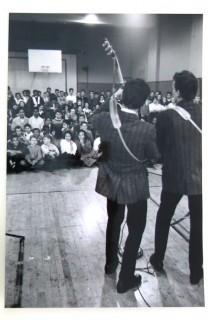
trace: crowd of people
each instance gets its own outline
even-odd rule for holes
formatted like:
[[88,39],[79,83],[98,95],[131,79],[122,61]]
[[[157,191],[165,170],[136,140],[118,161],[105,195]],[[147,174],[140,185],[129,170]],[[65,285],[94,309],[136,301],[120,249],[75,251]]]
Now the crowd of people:
[[[96,92],[82,90],[75,95],[73,87],[67,92],[57,89],[53,93],[49,86],[43,94],[40,90],[33,90],[32,95],[29,89],[13,94],[9,86],[8,88],[8,118],[7,165],[8,172],[20,172],[23,170],[41,169],[50,170],[57,168],[83,166],[92,166],[96,164],[100,157],[101,153],[99,148],[100,142],[100,138],[92,126],[91,119],[92,115],[99,112],[104,104],[111,96],[111,90]],[[151,91],[149,96],[144,105],[140,110],[140,118],[151,123],[155,124],[157,119],[157,114],[161,111],[175,104],[171,92],[167,92],[165,96],[159,91]],[[196,101],[201,100],[197,96]]]

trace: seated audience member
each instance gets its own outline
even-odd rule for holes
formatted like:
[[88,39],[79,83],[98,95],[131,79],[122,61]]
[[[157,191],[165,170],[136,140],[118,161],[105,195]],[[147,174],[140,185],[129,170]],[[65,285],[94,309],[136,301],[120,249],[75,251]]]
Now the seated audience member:
[[28,152],[25,157],[26,163],[28,168],[33,169],[37,168],[41,168],[42,167],[44,163],[42,155],[41,148],[38,144],[38,142],[35,136],[32,136],[30,139],[30,144],[27,146]]
[[76,103],[76,95],[74,94],[74,90],[75,89],[71,88],[69,89],[69,93],[66,98],[66,103],[68,104],[70,100],[73,104]]
[[45,135],[43,138],[43,145],[42,143],[41,148],[43,156],[43,157],[45,164],[45,168],[50,169],[48,170],[54,169],[57,167],[57,163],[56,162],[57,158],[59,155],[59,151],[57,147],[53,144],[51,143],[52,139],[50,135]]
[[157,98],[154,98],[153,102],[149,104],[149,113],[156,112],[158,112],[166,110],[165,106],[164,106],[161,104],[160,103]]
[[29,124],[30,124],[32,129],[37,128],[40,130],[42,130],[44,124],[44,120],[39,116],[39,110],[38,108],[34,108],[33,115],[33,116],[29,118]]
[[79,116],[84,114],[83,111],[83,110],[82,106],[78,106],[77,109],[77,115]]
[[29,121],[30,120],[26,117],[25,116],[24,109],[21,108],[19,111],[18,116],[13,119],[11,126],[11,130],[14,131],[15,127],[20,126],[23,130],[26,123],[27,124]]
[[62,111],[56,111],[55,116],[54,120],[53,118],[52,121],[52,125],[53,127],[62,128],[63,123],[64,119],[63,121],[63,116],[61,112]]
[[41,130],[40,135],[42,138],[47,135],[50,135],[51,137],[52,139],[52,137],[49,126],[45,124],[43,127],[42,132]]
[[55,100],[56,102],[57,98],[56,95],[53,93],[52,92],[50,87],[49,86],[46,90],[47,94],[48,93],[50,100],[50,101]]
[[16,93],[15,94],[15,98],[14,96],[15,103],[18,107],[19,105],[19,104],[22,100],[24,103],[24,101],[20,93],[18,92]]
[[62,136],[64,136],[66,131],[70,131],[70,126],[68,121],[66,120],[64,120],[63,123],[61,130],[62,134]]
[[49,128],[49,131],[51,131],[52,125],[52,119],[50,117],[46,117],[45,120],[45,126],[46,124]]
[[85,131],[87,135],[87,136],[90,140],[93,145],[93,143],[94,139],[93,134],[91,130],[89,130],[88,125],[88,123],[86,122],[82,122],[80,126],[80,129]]
[[57,100],[60,106],[65,106],[66,104],[66,97],[64,95],[64,91],[61,90],[60,93],[59,98],[58,96]]
[[173,98],[172,96],[171,101],[172,102],[168,103],[167,108],[174,108],[176,105],[176,101],[174,96]]
[[100,95],[99,100],[99,104],[102,105],[105,103],[105,96],[104,95]]
[[89,93],[88,104],[89,102],[89,106],[92,110],[96,107],[95,106],[98,102],[98,98],[95,97],[94,91],[90,91]]
[[85,102],[83,110],[84,114],[88,117],[88,116],[92,115],[92,111],[89,107],[89,103],[87,102]]
[[148,120],[151,124],[153,119],[153,118],[157,118],[157,117],[159,113],[159,112],[164,111],[168,108],[167,107],[162,105],[163,104],[160,104],[158,100],[156,99],[158,98],[154,98],[153,102],[149,104],[149,113]]
[[60,90],[59,89],[55,89],[55,95],[57,99],[58,102],[58,98],[60,97]]
[[37,139],[37,144],[40,145],[42,144],[43,140],[43,139],[40,133],[41,132],[39,128],[35,128],[31,131],[33,132],[33,136]]
[[11,106],[9,112],[10,110],[10,114],[12,118],[16,118],[14,117],[18,116],[19,110],[20,109],[19,105],[14,104],[14,105]]
[[76,111],[73,107],[70,111],[69,120],[71,120],[75,126],[78,122],[78,117],[76,113]]
[[47,106],[46,109],[46,116],[49,117],[53,118],[55,115],[56,111],[60,110],[60,106],[56,100],[55,99],[51,99],[51,100]]
[[24,109],[26,117],[30,118],[32,116],[33,112],[33,106],[32,99],[30,95],[30,90],[23,90],[23,95],[24,105]]
[[149,99],[152,103],[155,97],[155,93],[152,89],[148,98],[148,101]]
[[195,104],[201,105],[201,101],[200,96],[197,95],[194,99],[195,100],[193,100]]
[[111,95],[111,90],[106,90],[106,95],[105,93],[106,99],[110,99]]
[[76,164],[80,164],[80,162],[77,156],[77,147],[76,143],[72,140],[72,135],[70,131],[66,131],[64,135],[64,140],[63,138],[60,142],[60,146],[61,154],[60,158],[63,166],[66,167],[72,166]]
[[56,131],[60,138],[61,138],[61,132],[63,131],[61,131],[63,124],[63,117],[61,112],[60,111],[56,111],[55,116],[54,120],[53,118],[52,121],[52,127],[55,128]]
[[166,96],[167,100],[167,104],[171,103],[172,93],[168,91],[167,90]]
[[38,90],[33,90],[32,103],[33,107],[36,108],[34,107],[39,107],[40,105],[44,105],[44,101],[42,97],[40,95]]
[[50,101],[50,97],[49,92],[48,93],[47,91],[43,93],[43,97],[44,105],[47,106],[48,105]]
[[88,98],[86,96],[86,92],[83,88],[80,93],[80,97],[82,104],[83,108],[85,103],[86,102],[88,101]]
[[11,89],[9,85],[8,87],[7,96],[8,98],[8,102],[12,97],[14,100],[14,97]]
[[24,136],[25,144],[29,145],[28,144],[30,143],[30,139],[33,134],[32,130],[31,132],[31,127],[29,123],[27,123],[26,125],[25,123],[23,135]]
[[44,119],[45,119],[46,114],[45,113],[45,107],[42,105],[40,105],[39,108],[39,116]]
[[77,91],[76,98],[77,96],[77,100],[81,98],[81,92],[79,91]]
[[25,141],[22,128],[20,126],[16,126],[14,130],[14,135],[17,136],[19,142],[24,144],[25,142]]
[[27,149],[25,145],[23,143],[19,142],[18,137],[14,135],[12,138],[12,141],[8,143],[7,148],[7,172],[16,172],[16,173],[21,171],[25,168],[26,164],[25,160],[25,156],[27,153]]
[[52,143],[60,150],[60,141],[62,137],[62,133],[61,130],[58,129],[58,130],[54,127],[51,128]]
[[69,106],[67,105],[64,106],[63,114],[64,120],[69,120],[70,119],[70,115]]
[[167,100],[166,96],[163,96],[162,98],[162,102],[160,103],[164,106],[167,106],[169,103]]
[[92,146],[92,144],[85,131],[84,130],[80,130],[78,133],[78,137],[76,141],[78,154],[80,158],[80,159],[86,166],[91,167],[97,160],[98,159],[94,157],[94,152]]

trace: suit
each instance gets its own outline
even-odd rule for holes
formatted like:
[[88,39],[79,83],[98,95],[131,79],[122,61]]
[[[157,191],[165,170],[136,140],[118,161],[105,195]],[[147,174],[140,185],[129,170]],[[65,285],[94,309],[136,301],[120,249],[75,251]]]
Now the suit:
[[[100,164],[99,169],[96,187],[96,191],[104,196],[121,204],[135,203],[140,200],[146,200],[149,196],[148,173],[144,164],[136,161],[129,155],[121,142],[116,129],[114,129],[108,112],[101,112],[93,116],[92,121],[93,126],[98,132],[101,138],[104,153],[103,160]],[[139,120],[138,116],[120,111],[119,113],[122,124],[121,131],[128,146],[138,159],[142,160],[147,159],[157,159],[159,155],[156,144],[156,136],[154,126],[148,123]]]
[[[161,113],[158,118],[156,126],[158,147],[161,153],[163,162],[161,203],[157,215],[155,233],[155,255],[154,259],[158,262],[163,262],[167,245],[169,231],[171,220],[174,214],[176,207],[183,195],[187,195],[188,199],[190,218],[189,262],[190,272],[190,276],[198,278],[202,273],[203,256],[202,253],[202,162],[201,135],[191,123],[185,120],[174,110],[168,110]],[[191,101],[182,101],[178,104],[190,113],[191,117],[200,128],[201,126],[201,107],[195,104]]]
[[[139,248],[146,223],[147,205],[147,199],[149,196],[148,173],[144,163],[138,162],[129,155],[122,143],[116,129],[114,129],[110,118],[109,112],[104,111],[93,116],[92,121],[93,126],[98,132],[102,142],[103,158],[99,166],[97,181],[96,186],[96,191],[107,198],[107,209],[108,219],[106,231],[106,267],[116,266],[118,262],[118,258],[117,254],[120,232],[120,227],[124,218],[125,206],[126,204],[128,209],[127,216],[127,222],[129,233],[125,245],[120,274],[119,279],[125,283],[131,282],[134,276],[137,253]],[[156,135],[153,125],[140,121],[138,115],[120,110],[119,113],[122,125],[121,130],[124,137],[125,141],[130,149],[140,160],[157,158],[159,155],[156,144]]]
[[[171,109],[160,113],[156,126],[158,146],[163,158],[163,174],[162,178],[163,184],[163,190],[174,193],[178,193],[187,195],[202,194],[202,156],[201,135],[191,123],[185,120],[175,111]],[[199,127],[201,127],[202,119],[201,107],[191,102],[185,102],[183,101],[178,104],[190,113],[191,117]]]

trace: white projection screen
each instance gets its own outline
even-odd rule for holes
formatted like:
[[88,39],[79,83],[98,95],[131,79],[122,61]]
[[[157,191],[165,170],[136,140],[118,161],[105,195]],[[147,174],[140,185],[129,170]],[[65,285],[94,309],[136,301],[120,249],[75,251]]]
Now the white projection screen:
[[28,60],[29,72],[38,72],[57,73],[61,73],[62,71],[62,54],[61,50],[46,50],[28,49]]

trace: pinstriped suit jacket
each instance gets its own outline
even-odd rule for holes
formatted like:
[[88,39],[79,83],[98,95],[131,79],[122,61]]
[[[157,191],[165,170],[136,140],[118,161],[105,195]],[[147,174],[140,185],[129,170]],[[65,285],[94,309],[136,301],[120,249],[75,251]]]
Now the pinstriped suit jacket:
[[[158,146],[163,158],[163,174],[162,178],[163,184],[163,190],[174,193],[178,193],[187,195],[202,194],[202,156],[201,135],[191,123],[182,119],[174,110],[168,110],[160,113],[156,126]],[[178,104],[190,113],[192,118],[201,129],[202,118],[201,109],[201,105],[197,105],[192,102],[187,102],[183,101]]]
[[[101,112],[100,114],[94,115],[92,120],[94,128],[99,132],[102,141],[104,157],[100,163],[96,186],[96,191],[104,196],[121,204],[128,204],[138,202],[136,201],[147,199],[149,195],[148,174],[145,165],[134,160],[126,151],[118,135],[117,130],[113,128],[109,113],[110,112]],[[148,123],[139,120],[137,115],[126,113],[122,111],[119,111],[120,118],[122,123],[121,131],[127,144],[130,149],[140,160],[149,159],[155,159],[159,157],[158,150],[156,144],[156,134],[154,126]]]

